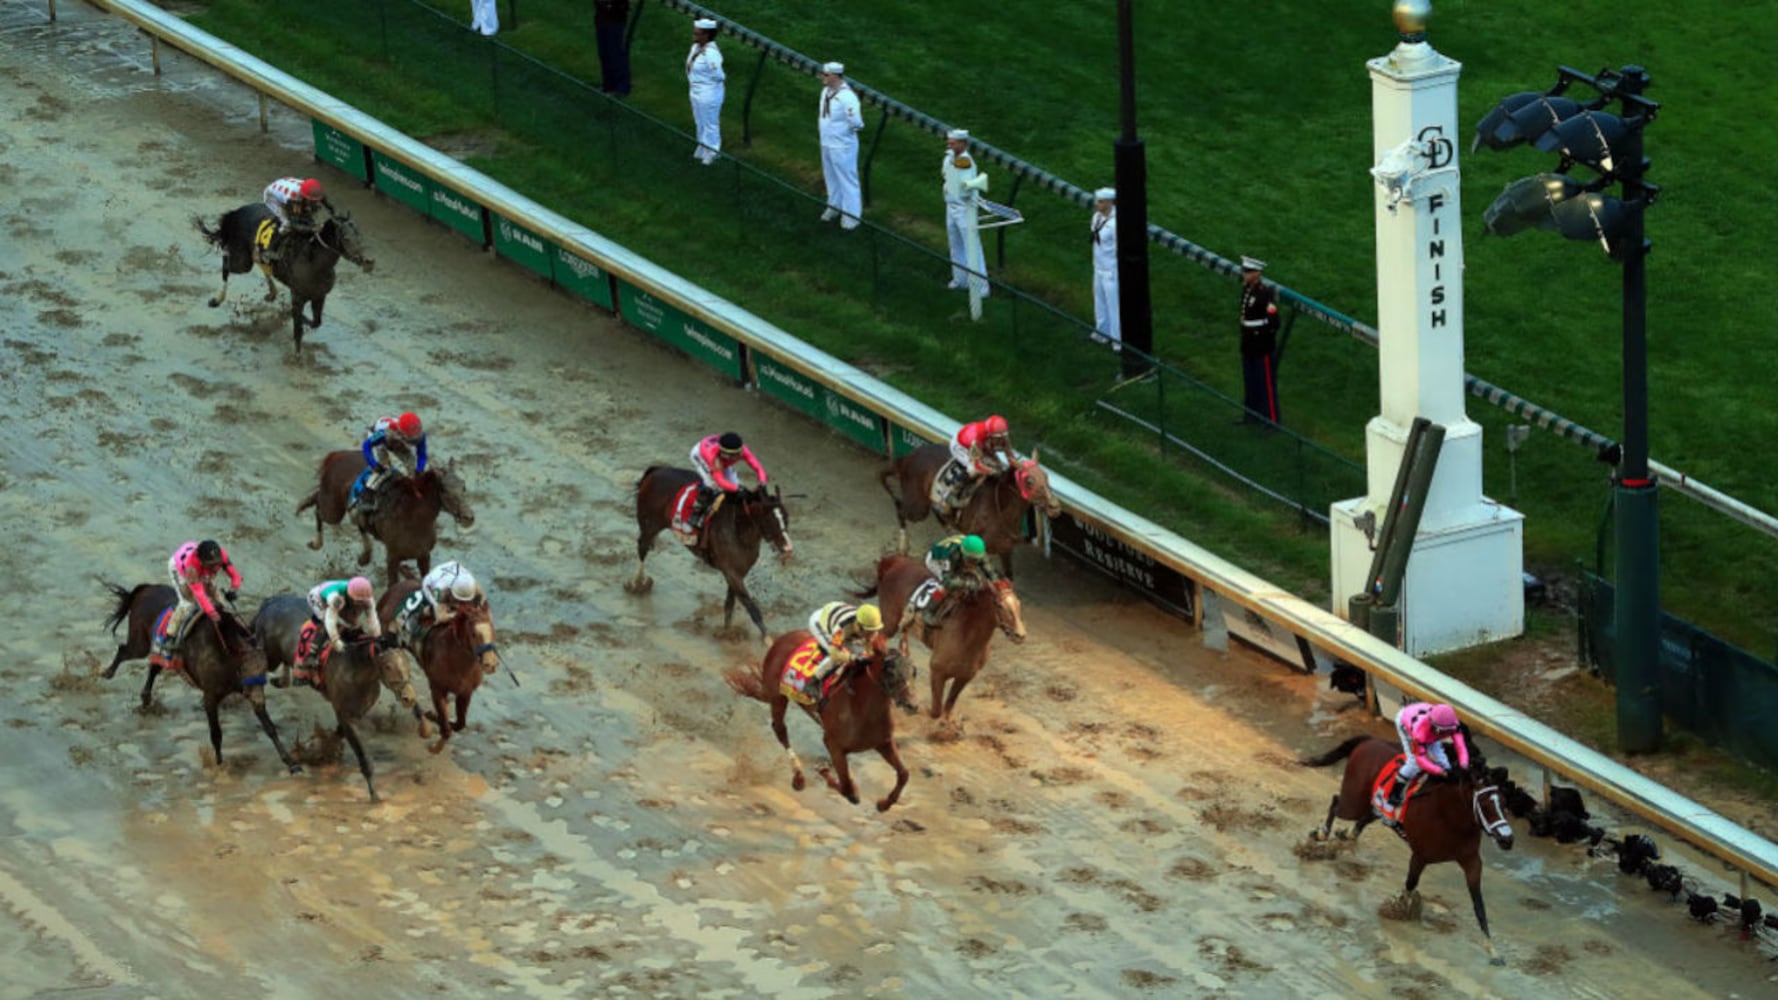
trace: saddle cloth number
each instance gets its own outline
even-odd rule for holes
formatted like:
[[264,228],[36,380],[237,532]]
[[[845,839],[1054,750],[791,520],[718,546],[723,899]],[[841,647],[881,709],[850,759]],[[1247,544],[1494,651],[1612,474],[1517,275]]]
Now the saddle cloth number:
[[418,641],[419,637],[418,633],[422,610],[426,604],[424,593],[417,588],[403,603],[398,611],[396,624],[397,634],[405,643],[412,645]]
[[1392,811],[1387,804],[1387,796],[1395,778],[1406,762],[1405,756],[1398,754],[1380,770],[1372,789],[1372,806],[1379,816],[1399,822],[1404,817],[1412,798],[1426,778],[1425,774],[1417,775],[1404,793],[1401,805]]
[[950,458],[935,477],[929,498],[933,504],[943,504],[960,494],[960,487],[969,480],[968,470],[954,458]]
[[814,683],[813,676],[822,654],[814,638],[810,637],[795,649],[787,659],[781,679],[780,691],[783,695],[799,705],[812,705],[816,699],[811,689]]
[[910,609],[914,611],[923,611],[929,606],[940,589],[940,581],[928,578],[917,587],[910,597],[909,602]]

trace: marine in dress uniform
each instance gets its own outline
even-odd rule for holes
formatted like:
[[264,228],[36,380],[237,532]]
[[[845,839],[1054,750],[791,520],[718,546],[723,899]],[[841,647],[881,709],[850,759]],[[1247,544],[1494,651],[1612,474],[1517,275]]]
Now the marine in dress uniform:
[[827,195],[827,207],[821,217],[824,222],[840,217],[842,228],[850,230],[858,226],[862,211],[862,199],[857,166],[858,134],[864,126],[859,98],[843,79],[844,64],[829,61],[822,66],[823,87],[818,100],[818,126],[823,170]]
[[1276,424],[1280,419],[1276,381],[1276,336],[1279,320],[1274,291],[1262,282],[1261,275],[1267,265],[1264,261],[1245,256],[1241,260],[1243,284],[1240,302],[1240,350],[1243,368],[1245,423],[1257,416]]
[[1106,186],[1095,191],[1095,209],[1090,222],[1092,250],[1094,319],[1096,333],[1111,342],[1115,350],[1121,351],[1121,337],[1117,261],[1117,235],[1115,209],[1116,191]]
[[701,18],[694,21],[694,41],[685,65],[698,143],[693,156],[707,165],[717,161],[721,147],[720,114],[725,96],[725,74],[721,54],[714,39],[718,26],[714,19]]
[[985,185],[973,157],[968,150],[969,133],[962,129],[952,129],[947,134],[947,150],[941,166],[943,198],[946,210],[946,225],[952,269],[948,289],[964,289],[973,284],[978,295],[985,297],[990,294],[990,287],[985,278],[985,261],[978,227],[978,193]]

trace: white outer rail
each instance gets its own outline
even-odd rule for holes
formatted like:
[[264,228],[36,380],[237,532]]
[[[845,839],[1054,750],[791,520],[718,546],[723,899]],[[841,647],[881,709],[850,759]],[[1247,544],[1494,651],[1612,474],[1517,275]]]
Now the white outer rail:
[[[1519,712],[1450,678],[1354,626],[1177,535],[1057,475],[1051,475],[1054,491],[1067,509],[1236,604],[1413,695],[1448,702],[1460,710],[1476,730],[1772,888],[1778,890],[1778,846]],[[759,347],[881,416],[940,441],[954,433],[958,422],[851,366],[807,345],[763,319],[534,202],[490,178],[142,0],[90,0],[98,6],[289,107],[319,119],[519,223],[750,346]]]

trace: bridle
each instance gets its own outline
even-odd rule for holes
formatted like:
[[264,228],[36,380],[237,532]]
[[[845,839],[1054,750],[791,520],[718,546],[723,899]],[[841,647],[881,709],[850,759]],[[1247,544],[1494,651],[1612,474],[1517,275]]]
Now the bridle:
[[[1507,819],[1504,804],[1501,800],[1498,787],[1490,784],[1476,788],[1472,796],[1472,810],[1478,825],[1492,838],[1498,840],[1504,836],[1510,838],[1512,834],[1511,825]],[[1495,816],[1491,821],[1485,814],[1483,808],[1484,798],[1493,801]]]
[[[349,252],[346,248],[343,239],[338,239],[339,246],[330,245],[324,235],[327,230],[327,222],[313,229],[312,241],[323,248],[332,252],[358,266],[363,266],[365,258],[360,255]],[[343,234],[345,229],[350,223],[336,216],[329,219],[328,223],[333,223],[337,234]]]

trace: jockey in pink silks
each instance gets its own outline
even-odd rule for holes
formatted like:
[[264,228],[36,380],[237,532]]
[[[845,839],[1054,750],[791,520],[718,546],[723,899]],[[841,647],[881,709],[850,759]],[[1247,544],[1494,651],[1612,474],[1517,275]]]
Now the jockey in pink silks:
[[1435,775],[1444,775],[1452,769],[1445,752],[1445,741],[1454,743],[1458,755],[1457,767],[1467,769],[1469,765],[1469,752],[1460,728],[1457,713],[1451,705],[1414,702],[1403,706],[1396,718],[1396,726],[1406,760],[1396,776],[1387,798],[1388,805],[1393,808],[1401,806],[1406,788],[1423,771]]
[[734,465],[744,463],[751,468],[761,488],[768,482],[766,471],[738,433],[728,432],[723,434],[705,437],[694,446],[690,453],[691,462],[702,483],[692,515],[692,525],[699,525],[718,493],[733,493],[743,488],[732,472]]
[[224,594],[232,601],[242,585],[242,578],[225,551],[215,540],[187,541],[177,548],[168,561],[169,580],[179,597],[166,633],[176,641],[191,616],[200,610],[213,621],[219,621],[220,615],[210,594],[216,573],[225,571],[232,588]]

